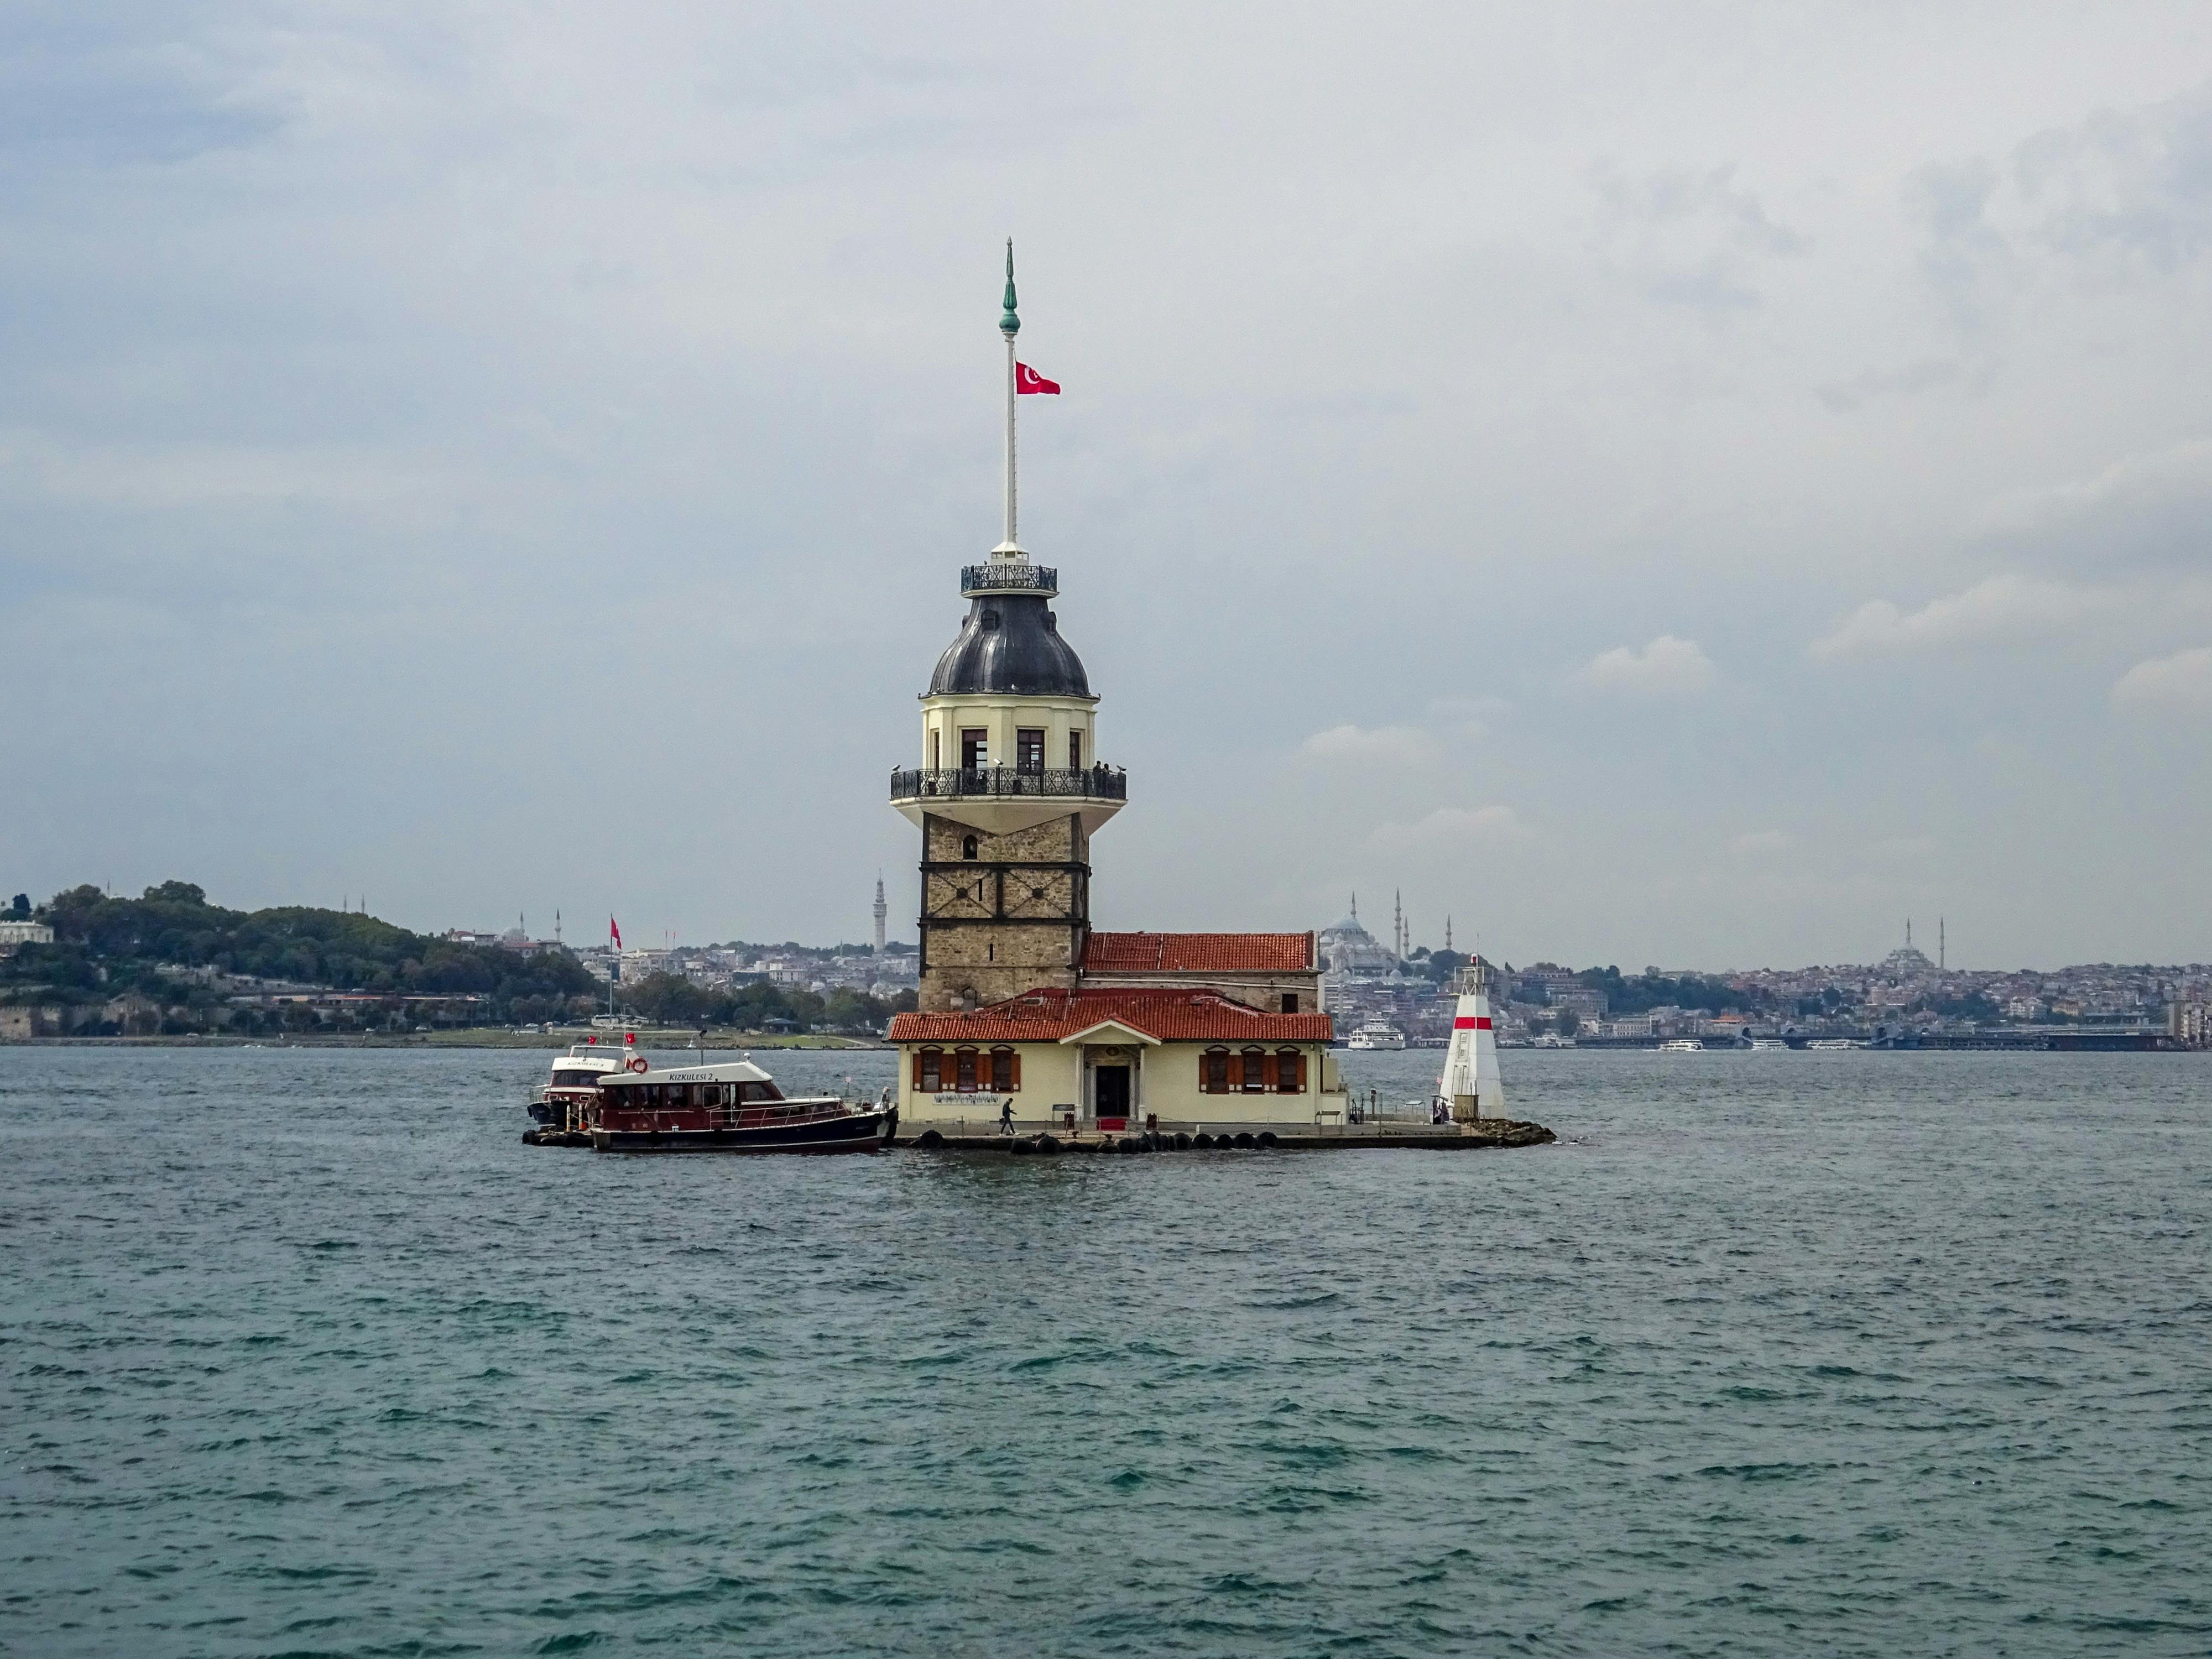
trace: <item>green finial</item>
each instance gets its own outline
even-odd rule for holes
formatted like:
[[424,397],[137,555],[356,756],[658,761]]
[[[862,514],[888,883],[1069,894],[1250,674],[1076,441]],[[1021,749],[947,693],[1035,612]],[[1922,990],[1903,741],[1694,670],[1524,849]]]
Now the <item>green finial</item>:
[[1006,276],[1003,313],[1000,326],[1002,332],[1010,337],[1018,332],[1020,323],[1018,314],[1013,261],[1012,243],[1011,238],[1007,241]]

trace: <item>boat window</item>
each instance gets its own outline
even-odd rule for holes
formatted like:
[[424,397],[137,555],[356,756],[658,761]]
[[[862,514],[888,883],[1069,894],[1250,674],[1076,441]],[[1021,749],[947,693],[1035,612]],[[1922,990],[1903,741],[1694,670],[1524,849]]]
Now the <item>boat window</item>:
[[1253,1048],[1243,1050],[1243,1091],[1247,1093],[1266,1092],[1269,1079],[1267,1073],[1272,1069],[1268,1058],[1262,1049]]
[[924,1093],[935,1093],[942,1088],[943,1051],[934,1048],[927,1048],[921,1050],[917,1058],[918,1072],[916,1087]]
[[1201,1058],[1201,1092],[1219,1094],[1229,1092],[1229,1052],[1224,1047],[1207,1049]]
[[1080,770],[1083,763],[1082,759],[1083,737],[1080,732],[1072,731],[1069,735],[1068,750],[1068,769],[1073,772]]
[[977,1088],[977,1051],[972,1048],[963,1048],[956,1050],[956,1088],[962,1091],[975,1091]]
[[991,1050],[991,1087],[994,1092],[1012,1092],[1015,1087],[1015,1055],[1012,1048],[1000,1047]]
[[1042,728],[1017,728],[1017,770],[1024,773],[1042,773],[1044,768],[1045,732]]
[[777,1088],[772,1082],[747,1082],[741,1085],[743,1102],[747,1104],[777,1102],[782,1098]]
[[1275,1060],[1278,1092],[1284,1094],[1295,1094],[1302,1092],[1299,1072],[1300,1056],[1296,1049],[1287,1048],[1279,1051]]

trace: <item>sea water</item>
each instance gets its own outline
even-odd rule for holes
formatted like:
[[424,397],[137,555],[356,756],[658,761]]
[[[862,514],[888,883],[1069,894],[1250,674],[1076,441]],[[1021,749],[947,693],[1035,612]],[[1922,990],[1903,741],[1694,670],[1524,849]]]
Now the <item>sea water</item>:
[[[1073,1158],[622,1158],[520,1144],[539,1052],[1,1049],[0,1650],[27,1655],[389,1655],[725,1650],[750,1654],[2203,1654],[2212,1644],[2212,1055],[1508,1053],[1510,1100],[1561,1138],[1534,1151]],[[764,1055],[789,1088],[881,1086],[890,1054]],[[1352,1079],[1389,1101],[1422,1093],[1433,1054],[1348,1055]]]

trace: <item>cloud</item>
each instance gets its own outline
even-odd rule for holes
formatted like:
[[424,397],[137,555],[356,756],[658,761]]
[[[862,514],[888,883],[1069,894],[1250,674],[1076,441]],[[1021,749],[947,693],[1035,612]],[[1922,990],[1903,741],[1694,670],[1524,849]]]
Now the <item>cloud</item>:
[[1836,659],[1946,649],[1958,646],[2031,640],[2076,627],[2087,617],[2109,611],[2117,597],[2060,582],[2008,574],[1991,577],[1963,592],[1934,600],[1910,613],[1888,599],[1870,600],[1808,648],[1814,658]]
[[1639,652],[1623,646],[1601,653],[1578,672],[1577,681],[1591,689],[1649,696],[1690,695],[1710,688],[1717,680],[1717,672],[1696,642],[1666,635],[1655,638]]
[[2130,669],[2113,686],[2111,696],[2115,708],[2132,712],[2212,712],[2212,647],[2198,647],[2144,661]]
[[1922,860],[1932,856],[1938,845],[1933,837],[1926,836],[1899,836],[1884,838],[1871,843],[1864,849],[1870,857],[1884,862],[1905,862]]
[[1792,837],[1776,829],[1738,835],[1730,842],[1730,850],[1739,855],[1755,856],[1771,854],[1785,850],[1792,844]]
[[1456,807],[1438,808],[1412,823],[1386,823],[1376,827],[1369,836],[1370,845],[1378,851],[1401,853],[1466,847],[1486,842],[1493,844],[1528,840],[1533,834],[1510,806],[1494,805],[1473,809]]
[[1367,728],[1345,723],[1312,734],[1300,746],[1303,754],[1328,763],[1371,765],[1419,765],[1431,763],[1436,757],[1436,744],[1427,734],[1409,726],[1392,726]]

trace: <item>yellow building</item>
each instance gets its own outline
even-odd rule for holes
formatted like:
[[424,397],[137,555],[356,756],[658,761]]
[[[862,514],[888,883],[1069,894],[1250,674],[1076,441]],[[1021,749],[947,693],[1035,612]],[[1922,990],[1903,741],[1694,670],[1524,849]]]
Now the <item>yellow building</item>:
[[908,1132],[961,1126],[982,1132],[1009,1116],[1018,1128],[1112,1133],[1127,1128],[1340,1123],[1345,1098],[1328,1055],[1333,1024],[1320,1006],[1320,964],[1313,934],[1092,933],[1090,926],[1092,837],[1127,804],[1126,775],[1100,759],[1094,696],[1081,660],[1059,629],[1057,571],[1032,563],[1016,539],[1014,296],[1010,252],[1003,331],[1007,348],[1006,535],[985,562],[961,573],[968,613],[922,695],[921,765],[893,772],[891,801],[922,833],[919,1012],[896,1017],[890,1036],[902,1052],[900,1116]]

